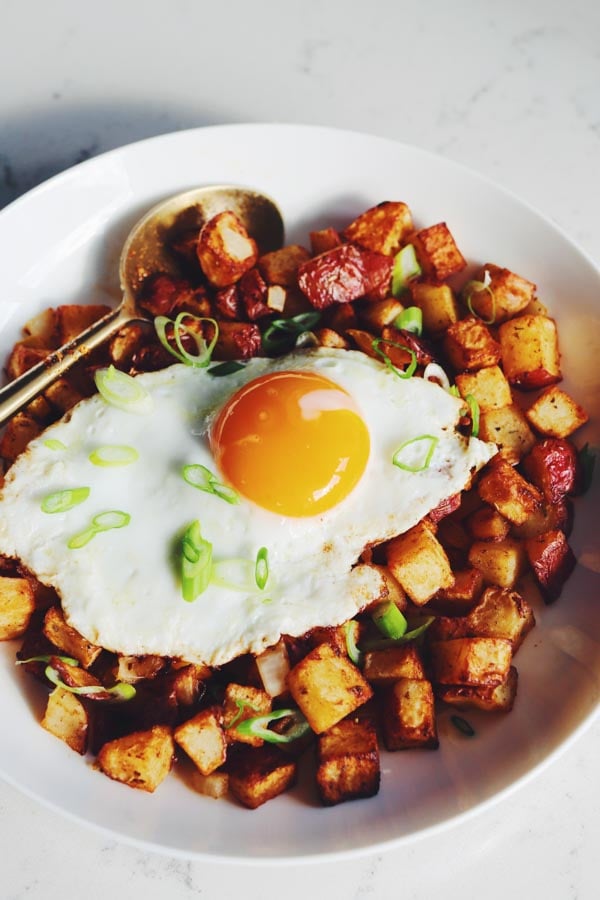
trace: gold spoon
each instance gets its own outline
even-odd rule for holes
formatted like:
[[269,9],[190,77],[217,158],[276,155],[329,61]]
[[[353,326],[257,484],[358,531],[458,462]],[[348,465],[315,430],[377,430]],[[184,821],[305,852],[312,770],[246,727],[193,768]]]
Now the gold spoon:
[[275,203],[268,197],[250,189],[232,186],[208,186],[181,193],[155,206],[138,221],[129,234],[121,252],[119,272],[121,289],[123,293],[121,304],[64,346],[54,351],[50,355],[0,390],[0,427],[61,376],[75,363],[83,358],[127,324],[148,318],[137,306],[137,297],[144,278],[157,271],[178,274],[177,262],[168,252],[165,239],[202,227],[203,223],[218,213],[227,210],[233,211],[256,241],[261,254],[276,249],[283,245],[283,220]]

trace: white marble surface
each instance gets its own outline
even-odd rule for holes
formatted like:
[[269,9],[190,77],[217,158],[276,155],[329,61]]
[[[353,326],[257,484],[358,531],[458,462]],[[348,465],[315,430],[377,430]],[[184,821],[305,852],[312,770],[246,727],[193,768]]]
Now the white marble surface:
[[[88,4],[67,0],[43,4],[30,0],[2,0],[2,53],[0,57],[0,206],[46,177],[86,157],[143,137],[197,125],[250,121],[306,122],[352,128],[399,139],[443,154],[483,172],[526,199],[561,225],[600,265],[600,6],[590,0],[506,0],[502,3],[384,0],[359,5],[351,0],[304,0],[207,3],[200,0],[173,0],[168,6],[134,0]],[[318,892],[333,897],[430,898],[441,892],[449,900],[475,896],[587,900],[598,896],[599,780],[600,725],[599,720],[557,760],[516,793],[454,828],[393,850],[350,861],[270,870],[172,859],[127,846],[67,820],[0,782],[0,898],[106,897],[185,898],[193,896],[263,898],[275,891],[292,900]]]

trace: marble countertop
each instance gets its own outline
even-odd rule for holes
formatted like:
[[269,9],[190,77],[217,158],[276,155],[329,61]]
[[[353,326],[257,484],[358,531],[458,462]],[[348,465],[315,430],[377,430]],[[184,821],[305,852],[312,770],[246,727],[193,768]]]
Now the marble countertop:
[[[154,134],[209,124],[270,121],[324,124],[387,136],[437,152],[476,169],[522,197],[563,228],[600,266],[600,7],[589,0],[506,0],[501,4],[475,0],[435,0],[419,5],[401,0],[379,0],[359,6],[343,0],[211,4],[177,0],[162,8],[136,0],[92,6],[68,0],[40,4],[3,0],[3,49],[0,67],[0,207],[50,175],[102,151]],[[337,898],[430,898],[441,892],[449,900],[483,894],[487,899],[542,896],[549,900],[585,900],[597,896],[597,847],[600,834],[598,760],[600,749],[600,721],[598,717],[581,737],[538,775],[509,796],[457,826],[395,849],[349,861],[270,869],[183,860],[140,850],[73,823],[0,781],[1,898],[107,897],[184,898],[199,896],[261,898],[275,890],[294,900],[316,891]]]

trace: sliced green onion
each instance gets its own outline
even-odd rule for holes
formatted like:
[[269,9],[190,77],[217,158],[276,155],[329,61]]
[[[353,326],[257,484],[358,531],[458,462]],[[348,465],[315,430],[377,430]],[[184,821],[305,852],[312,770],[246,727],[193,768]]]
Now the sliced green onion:
[[[439,438],[431,435],[422,435],[406,441],[395,451],[392,460],[394,465],[404,471],[415,473],[427,470],[429,467],[435,450],[439,442]],[[424,444],[424,448],[419,448],[424,454],[420,461],[412,462],[414,455],[410,450],[407,454],[407,448],[420,444]]]
[[220,377],[235,373],[245,367],[245,363],[235,360],[232,360],[217,364],[208,369],[209,375],[216,377]]
[[444,369],[439,364],[432,362],[427,365],[424,370],[423,375],[424,380],[431,381],[440,385],[445,390],[453,393],[448,377]]
[[396,640],[404,636],[407,630],[408,626],[406,618],[393,601],[388,601],[377,605],[372,614],[372,618],[379,631],[386,637]]
[[107,403],[128,412],[133,412],[139,414],[147,414],[153,409],[153,399],[141,384],[139,380],[121,371],[111,365],[107,368],[96,370],[94,378],[98,391]]
[[422,310],[418,307],[413,306],[405,309],[397,316],[393,323],[395,328],[416,334],[417,336],[421,336],[423,331],[423,319]]
[[316,311],[303,313],[286,319],[275,319],[268,326],[262,336],[262,347],[265,353],[281,353],[290,350],[294,347],[299,336],[305,332],[311,331],[321,318],[321,313]]
[[[408,379],[413,376],[417,368],[417,357],[415,351],[408,347],[391,341],[379,338],[372,341],[372,348],[384,361],[387,367],[395,373],[399,377],[403,379]],[[390,358],[380,347],[381,343],[406,351],[412,359],[407,368],[403,371],[397,368],[392,362]]]
[[116,467],[129,465],[136,461],[139,457],[139,453],[135,448],[125,445],[105,445],[98,448],[89,454],[89,459],[94,465],[102,467]]
[[44,441],[44,446],[54,451],[62,451],[67,450],[67,447],[61,440],[51,438]]
[[406,632],[398,638],[367,641],[364,647],[365,650],[385,649],[413,641],[421,637],[436,618],[432,616],[427,618],[418,626]]
[[205,466],[198,464],[190,464],[184,466],[182,470],[182,475],[185,481],[191,486],[220,498],[231,504],[237,504],[239,501],[239,495],[231,488],[219,481],[216,476]]
[[193,602],[202,593],[206,590],[210,581],[212,570],[212,544],[202,538],[200,522],[196,520],[187,527],[182,540],[181,555],[181,578],[183,599],[187,602]]
[[234,697],[234,701],[238,709],[238,711],[230,723],[226,726],[225,730],[229,730],[237,726],[237,724],[243,716],[245,710],[248,709],[254,712],[260,712],[257,708],[248,702]]
[[58,656],[55,654],[43,654],[28,658],[24,660],[17,660],[15,665],[22,665],[35,662],[42,662],[49,663],[53,659],[57,659],[67,664],[74,666],[80,666],[79,660],[66,656]]
[[360,665],[362,658],[361,650],[358,647],[354,637],[353,631],[356,624],[355,620],[350,620],[343,624],[347,653],[349,658],[354,665]]
[[583,494],[587,492],[592,484],[596,460],[599,452],[599,448],[591,447],[587,442],[580,450],[578,454],[581,472],[581,482],[580,493]]
[[458,388],[456,385],[452,385],[449,389],[449,393],[453,396],[457,397],[458,398],[461,396]]
[[456,715],[452,715],[450,719],[452,723],[460,732],[466,736],[471,737],[475,736],[475,730],[467,720],[460,716]]
[[268,556],[268,551],[266,547],[261,547],[257,553],[255,565],[255,578],[256,584],[260,590],[264,590],[268,580],[269,575]]
[[408,289],[409,282],[422,274],[422,269],[418,261],[415,249],[412,244],[408,244],[401,249],[394,259],[392,274],[392,282],[391,291],[394,297],[398,297]]
[[84,546],[98,534],[105,531],[122,528],[128,525],[131,520],[131,516],[127,513],[117,510],[112,510],[98,514],[92,518],[91,524],[87,529],[75,535],[68,541],[67,545],[69,549],[79,549]]
[[[496,300],[495,295],[490,286],[491,280],[488,270],[485,270],[483,281],[474,280],[468,281],[463,290],[463,298],[467,306],[470,313],[481,320],[485,324],[490,325],[494,323],[496,319]],[[473,294],[482,292],[487,292],[491,298],[492,304],[492,309],[490,318],[486,319],[476,311],[473,305]]]
[[469,407],[471,418],[472,427],[471,428],[471,436],[476,438],[479,434],[480,422],[480,409],[477,399],[471,394],[467,394],[465,397],[465,401]]
[[[154,320],[155,329],[160,342],[164,348],[183,364],[195,367],[204,368],[208,366],[219,335],[219,326],[215,319],[208,317],[199,317],[186,312],[180,312],[174,320],[164,316],[157,316]],[[191,319],[198,323],[209,322],[214,328],[214,335],[209,344],[200,333],[184,324],[184,318]],[[184,347],[181,338],[182,334],[191,337],[196,346],[197,354],[191,354]],[[167,335],[167,330],[170,326],[172,330],[172,336],[175,341],[176,347],[172,346]]]
[[123,701],[132,699],[136,694],[136,690],[134,686],[127,683],[119,682],[111,687],[105,687],[101,685],[75,686],[68,685],[61,679],[57,671],[52,666],[48,665],[45,670],[45,674],[49,681],[55,685],[71,693],[82,696],[92,696],[96,694],[110,694],[116,699]]
[[[290,743],[307,733],[311,729],[307,721],[297,710],[289,709],[281,709],[259,716],[246,719],[239,724],[236,729],[239,734],[260,738],[270,743],[279,744],[285,744]],[[294,718],[296,724],[285,733],[281,734],[267,728],[270,722],[279,720],[290,716]]]
[[90,491],[90,487],[80,487],[60,491],[49,494],[41,501],[41,508],[43,512],[50,514],[65,512],[84,502],[88,498]]

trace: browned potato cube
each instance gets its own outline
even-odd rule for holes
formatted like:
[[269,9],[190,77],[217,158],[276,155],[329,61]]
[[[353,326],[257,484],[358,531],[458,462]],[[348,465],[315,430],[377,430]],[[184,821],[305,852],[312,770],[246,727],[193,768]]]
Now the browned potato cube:
[[463,637],[444,641],[438,641],[430,643],[430,655],[433,673],[433,679],[436,683],[458,685],[464,684],[483,685],[496,685],[504,681],[508,674],[512,657],[512,648],[510,642],[501,638],[475,637]]
[[6,365],[6,373],[9,380],[13,380],[23,374],[48,356],[50,352],[50,349],[32,347],[23,342],[18,342],[13,348]]
[[358,321],[357,314],[353,304],[335,304],[329,307],[324,313],[322,320],[324,325],[344,335],[348,329],[358,327]]
[[138,656],[119,655],[114,670],[114,681],[135,684],[142,680],[154,678],[165,666],[165,659],[159,656],[152,655]]
[[487,686],[451,685],[436,685],[436,696],[444,702],[461,709],[475,709],[487,712],[509,712],[513,707],[518,685],[518,674],[516,668],[511,666],[505,680],[496,685]]
[[79,698],[72,693],[60,687],[56,687],[49,696],[44,716],[41,722],[42,727],[63,741],[76,752],[82,755],[86,753],[88,740],[89,718],[86,708]]
[[477,541],[496,541],[505,539],[508,535],[510,530],[510,523],[492,507],[486,505],[475,511],[465,518],[465,524],[472,538]]
[[134,358],[144,343],[144,337],[147,333],[147,328],[137,322],[123,326],[111,340],[109,344],[109,354],[112,362],[116,367],[126,370],[131,366]]
[[540,433],[557,438],[566,438],[588,421],[589,416],[582,407],[578,404],[564,391],[557,387],[550,387],[540,395],[526,412],[527,419]]
[[111,311],[109,306],[97,304],[88,305],[76,304],[61,305],[55,309],[55,318],[56,338],[58,345],[64,345],[79,335],[91,325]]
[[379,752],[376,733],[372,723],[367,720],[350,717],[341,721],[319,736],[317,744],[317,765],[316,780],[320,799],[324,805],[329,806],[355,799],[370,797],[376,795],[379,789],[380,777]]
[[299,245],[289,245],[280,249],[265,254],[258,259],[258,267],[268,285],[279,285],[291,287],[295,286],[297,281],[297,271],[300,265],[310,259],[310,254],[305,248]]
[[223,360],[246,359],[257,355],[261,352],[262,344],[261,332],[258,326],[254,323],[221,320],[219,324],[219,334],[213,355],[213,360]]
[[451,325],[446,331],[443,342],[444,349],[452,365],[457,371],[474,370],[497,365],[501,357],[500,345],[494,340],[488,328],[476,317],[467,317]]
[[323,328],[321,329],[317,329],[314,333],[316,336],[320,346],[326,347],[330,347],[338,349],[349,349],[350,345],[346,339],[336,331],[330,328]]
[[359,310],[359,317],[363,325],[371,332],[376,334],[380,334],[383,328],[393,323],[397,317],[404,309],[403,305],[393,297],[389,297],[381,300],[376,300],[364,303]]
[[576,562],[575,557],[567,542],[566,538],[563,532],[559,530],[553,530],[526,540],[525,546],[530,565],[546,602],[552,602],[558,598],[564,584],[574,569]]
[[415,679],[421,680],[425,678],[424,668],[418,651],[413,641],[393,647],[369,651],[364,654],[363,674],[370,684],[377,687],[388,686],[402,678]]
[[376,206],[365,211],[344,230],[343,234],[346,239],[367,249],[388,255],[393,255],[399,251],[405,239],[413,230],[412,216],[409,207],[403,202],[384,201]]
[[342,240],[338,232],[332,226],[324,229],[309,232],[311,248],[311,255],[316,256],[335,248],[341,244]]
[[57,346],[55,339],[57,330],[55,309],[51,308],[46,308],[27,321],[23,328],[23,332],[27,341],[33,341],[32,346],[41,347],[51,349]]
[[391,687],[385,696],[382,712],[382,724],[385,747],[390,751],[406,749],[417,747],[434,749],[438,747],[438,742],[435,715],[433,687],[429,681],[409,678],[402,678]]
[[296,777],[296,763],[275,747],[264,746],[257,748],[245,748],[243,753],[238,754],[232,764],[229,775],[229,788],[234,797],[247,808],[254,809],[277,796],[294,784]]
[[21,636],[27,628],[35,608],[35,594],[31,584],[26,578],[0,576],[0,640],[11,640]]
[[246,271],[250,270],[256,263],[258,256],[258,249],[256,243],[249,235],[243,224],[233,212],[225,211],[218,214],[205,223],[198,238],[197,253],[200,265],[208,280],[216,287],[223,287],[236,283]]
[[238,731],[237,726],[245,720],[269,713],[272,707],[271,696],[258,688],[232,683],[228,684],[225,693],[224,702],[223,725],[228,742],[236,741],[258,747],[264,743],[262,739],[251,735],[246,735]]
[[153,793],[170,771],[174,756],[174,744],[170,728],[163,725],[157,725],[148,730],[135,732],[108,742],[102,746],[97,758],[98,765],[102,772],[112,779],[132,787]]
[[507,588],[512,588],[523,573],[526,567],[526,559],[524,547],[521,542],[512,538],[507,538],[501,541],[491,542],[474,542],[468,554],[469,563],[481,571],[485,583]]
[[453,572],[454,581],[451,586],[438,592],[430,602],[432,608],[435,612],[447,615],[463,615],[471,609],[483,589],[483,576],[477,568],[467,568]]
[[281,285],[274,284],[267,286],[265,297],[266,306],[272,311],[281,313],[285,308],[288,296],[288,289]]
[[531,606],[520,594],[514,591],[493,586],[484,591],[479,603],[475,607],[465,618],[466,636],[474,636],[504,638],[510,641],[514,654],[526,636],[535,624],[535,618]]
[[229,774],[223,771],[216,771],[208,775],[203,775],[196,767],[188,775],[186,781],[193,789],[199,793],[214,799],[219,799],[227,795],[229,788]]
[[573,514],[572,504],[564,500],[551,504],[544,504],[537,510],[521,525],[512,525],[512,535],[522,540],[535,537],[552,530],[560,530],[568,534],[572,530]]
[[482,412],[512,405],[512,396],[509,384],[499,366],[494,365],[482,368],[474,372],[460,374],[456,375],[456,383],[462,396],[472,395],[477,402]]
[[69,656],[76,657],[84,668],[89,668],[102,652],[102,648],[94,645],[81,636],[75,629],[68,625],[60,609],[52,606],[47,612],[44,619],[43,632],[48,639],[57,647],[62,650]]
[[226,761],[227,743],[222,725],[223,717],[222,710],[218,707],[211,707],[202,711],[176,728],[174,734],[174,738],[177,744],[182,747],[203,775],[209,775],[222,765]]
[[387,545],[387,566],[415,605],[424,605],[440,590],[451,586],[454,580],[449,562],[445,552],[435,535],[425,523],[419,523],[407,532],[389,541]]
[[434,281],[441,282],[460,271],[466,266],[466,262],[458,248],[445,222],[443,222],[421,230],[411,237],[411,242],[415,248],[416,254],[426,276]]
[[528,517],[541,507],[542,496],[538,489],[523,478],[510,464],[503,460],[499,460],[492,465],[487,467],[480,479],[478,485],[478,493],[482,500],[490,504],[503,516],[514,524],[519,525],[526,521]]
[[358,668],[352,664],[346,656],[339,653],[329,644],[325,643],[318,646],[303,658],[288,674],[288,686],[290,693],[308,721],[312,730],[318,734],[323,733],[370,699],[373,693],[372,689]]
[[544,316],[530,315],[522,315],[501,325],[499,329],[499,334],[504,372],[510,384],[525,390],[534,390],[561,380],[560,357],[556,324],[553,319]]
[[475,281],[483,282],[489,280],[488,289],[477,290],[472,291],[470,295],[471,305],[476,314],[485,320],[498,324],[507,320],[524,311],[535,295],[536,285],[509,270],[487,262],[474,276]]
[[38,421],[26,413],[19,412],[10,419],[7,425],[4,433],[0,441],[0,455],[10,464],[23,452],[29,442],[41,433],[42,428]]
[[59,378],[45,390],[44,396],[48,403],[58,411],[62,415],[82,400],[83,396],[66,378]]
[[204,682],[210,677],[211,670],[208,666],[201,664],[188,664],[171,673],[169,682],[177,704],[181,706],[190,706],[194,704],[200,696]]
[[433,284],[426,282],[414,282],[409,285],[412,299],[412,304],[420,308],[422,313],[424,330],[429,333],[440,334],[459,320],[458,304],[451,288],[445,284]]
[[499,409],[489,409],[481,412],[479,434],[480,439],[496,443],[503,458],[511,464],[516,464],[524,455],[530,451],[535,442],[535,437],[528,424],[526,417],[518,406],[510,405]]

